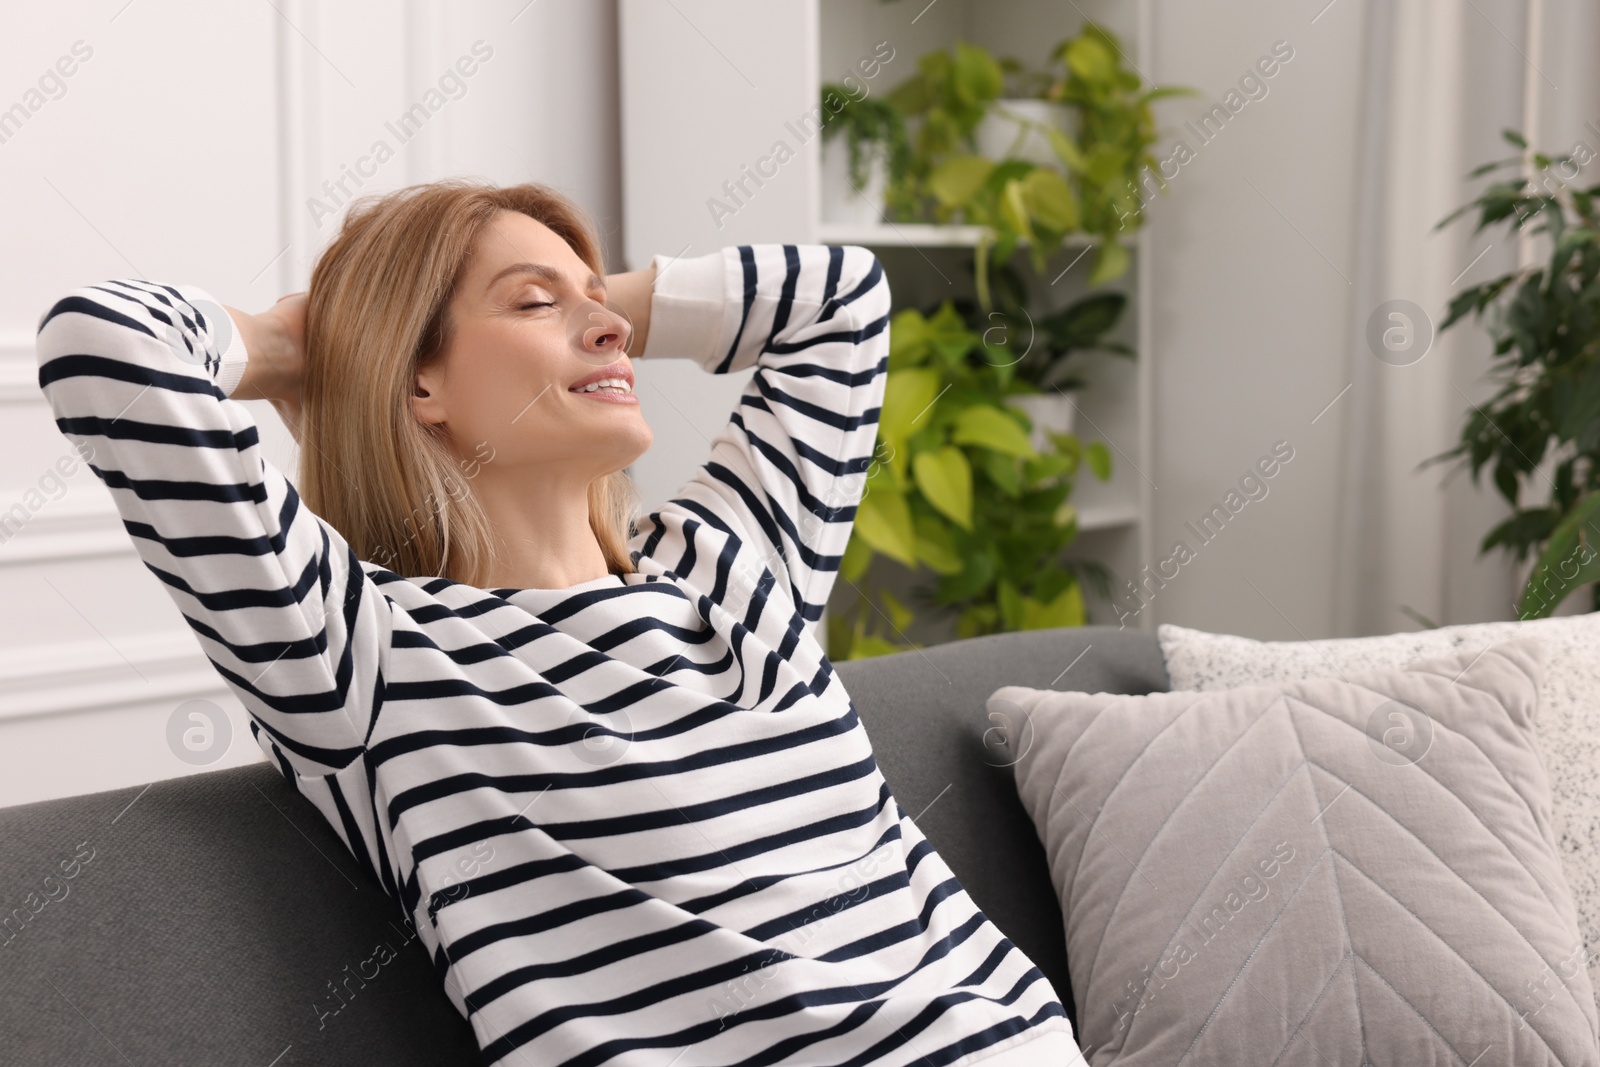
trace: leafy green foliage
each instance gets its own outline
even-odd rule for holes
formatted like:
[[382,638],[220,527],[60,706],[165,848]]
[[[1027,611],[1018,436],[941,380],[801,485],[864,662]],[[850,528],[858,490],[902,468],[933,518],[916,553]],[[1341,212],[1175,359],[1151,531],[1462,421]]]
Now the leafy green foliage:
[[[1569,187],[1561,175],[1575,176],[1585,161],[1528,152],[1522,135],[1507,129],[1502,135],[1520,154],[1477,167],[1470,176],[1480,177],[1504,168],[1536,168],[1535,177],[1515,176],[1491,181],[1481,195],[1443,219],[1435,229],[1475,210],[1479,218],[1474,233],[1496,224],[1549,237],[1548,260],[1461,290],[1451,299],[1441,331],[1470,316],[1484,325],[1495,346],[1491,376],[1501,384],[1492,397],[1467,415],[1458,445],[1424,464],[1455,458],[1470,467],[1475,484],[1485,468],[1514,513],[1483,537],[1480,555],[1498,547],[1522,561],[1535,552],[1539,557],[1518,603],[1520,618],[1547,617],[1568,593],[1589,584],[1593,607],[1600,610],[1600,569],[1593,564],[1600,532],[1600,223],[1594,207],[1600,184],[1582,190]],[[1548,454],[1556,466],[1548,484],[1535,471]],[[1545,504],[1522,504],[1528,489],[1549,497]]]
[[[886,458],[870,469],[840,575],[853,583],[861,582],[874,555],[883,555],[931,578],[919,593],[929,606],[955,614],[958,637],[1009,630],[1078,625],[1086,620],[1081,578],[1091,579],[1104,596],[1110,578],[1102,566],[1061,557],[1077,535],[1077,516],[1068,498],[1084,469],[1104,481],[1111,475],[1111,454],[1102,441],[1083,443],[1076,435],[1052,433],[1044,451],[1031,442],[1032,421],[1007,398],[1038,390],[1010,374],[1010,353],[993,348],[966,323],[952,301],[946,300],[930,315],[908,308],[892,317],[888,380],[879,423],[879,452]],[[852,613],[830,617],[830,657],[843,659],[903,650],[913,611],[881,589],[874,597],[863,591]]]
[[821,89],[823,124],[821,130],[824,142],[843,134],[847,137],[850,179],[858,190],[867,184],[867,148],[882,144],[887,150],[888,179],[891,185],[905,180],[912,163],[911,146],[903,115],[887,102],[867,95],[857,98],[842,84],[824,84]]
[[[1002,87],[1003,75],[999,62],[984,49],[959,41],[950,52],[931,52],[918,58],[917,72],[890,92],[887,102],[903,116],[919,120],[913,140],[913,158],[907,177],[891,186],[891,203],[906,217],[920,217],[922,195],[933,191],[929,186],[932,174],[950,159],[971,154],[974,131]],[[980,173],[967,193],[975,192],[983,177]]]
[[1110,32],[1091,22],[1075,37],[1060,43],[1053,56],[1058,74],[1040,93],[1041,98],[1070,104],[1078,117],[1078,139],[1076,145],[1055,137],[1057,153],[1075,175],[1080,193],[1083,230],[1100,238],[1098,257],[1089,282],[1095,285],[1119,277],[1128,267],[1128,252],[1117,235],[1137,230],[1143,221],[1142,205],[1137,193],[1138,176],[1147,168],[1159,174],[1159,163],[1149,151],[1157,136],[1151,103],[1165,97],[1192,94],[1193,90],[1175,86],[1144,88],[1139,74],[1129,66],[1119,41]]
[[[1162,97],[1192,92],[1178,87],[1145,89],[1114,34],[1090,21],[1076,35],[1059,42],[1044,70],[1030,70],[1013,58],[996,58],[980,47],[959,41],[950,52],[933,52],[919,58],[917,73],[894,89],[886,101],[916,125],[910,163],[889,189],[890,210],[902,221],[962,222],[987,227],[975,253],[978,301],[986,311],[990,308],[989,264],[1003,265],[1025,247],[1037,272],[1044,272],[1050,256],[1075,234],[1091,234],[1098,249],[1089,284],[1109,283],[1127,272],[1131,258],[1125,241],[1144,221],[1136,184],[1143,169],[1159,167],[1149,149],[1157,137],[1151,102]],[[992,160],[977,154],[974,131],[1007,90],[1016,98],[1038,98],[1065,105],[1077,119],[1075,135],[1010,114],[1019,126],[1035,128],[1047,137],[1059,161],[1054,167],[1017,159]]]
[[1595,522],[1600,516],[1600,493],[1591,492],[1580,500],[1553,528],[1517,605],[1519,618],[1535,618],[1547,616],[1560,601],[1573,590],[1600,580],[1600,553],[1595,542],[1600,529]]
[[1073,371],[1072,354],[1081,351],[1102,351],[1129,358],[1136,356],[1132,347],[1108,337],[1120,321],[1129,303],[1125,292],[1093,291],[1055,312],[1037,318],[1027,310],[1032,301],[1020,273],[1010,263],[995,270],[992,309],[986,312],[977,302],[959,298],[953,302],[971,328],[981,331],[989,349],[1009,351],[1009,373],[1019,381],[1027,382],[1042,391],[1059,390],[1066,393],[1087,383]]

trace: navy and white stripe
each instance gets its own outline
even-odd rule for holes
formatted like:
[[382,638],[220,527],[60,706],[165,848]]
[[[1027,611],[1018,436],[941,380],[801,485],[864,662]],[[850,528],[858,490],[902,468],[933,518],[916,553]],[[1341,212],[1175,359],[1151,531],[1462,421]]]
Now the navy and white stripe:
[[891,292],[879,261],[866,248],[756,244],[673,261],[660,256],[646,357],[692,357],[712,372],[755,370],[707,462],[673,499],[643,518],[630,546],[638,571],[557,590],[480,589],[440,577],[405,577],[357,558],[337,531],[302,506],[293,485],[263,458],[248,409],[226,397],[247,358],[237,331],[204,316],[215,302],[202,288],[123,279],[73,290],[42,318],[38,335],[39,381],[67,438],[88,443],[144,564],[164,583],[216,668],[248,710],[262,751],[326,818],[369,874],[413,919],[449,997],[474,1026],[485,1064],[646,1067],[746,1064],[958,1065],[1069,1024],[1048,981],[980,912],[886,787],[852,703],[814,636],[862,495],[886,380]]

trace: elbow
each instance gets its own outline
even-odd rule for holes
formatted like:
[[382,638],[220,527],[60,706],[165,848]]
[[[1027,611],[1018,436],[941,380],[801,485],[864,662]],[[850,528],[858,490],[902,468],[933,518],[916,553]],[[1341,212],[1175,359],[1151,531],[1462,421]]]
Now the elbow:
[[840,303],[851,306],[854,319],[864,326],[888,315],[891,303],[891,295],[888,278],[880,259],[871,249],[860,245],[845,245],[841,247],[844,259],[838,290]]
[[841,246],[844,260],[840,289],[847,292],[857,288],[865,290],[878,286],[887,287],[887,279],[880,259],[872,249],[861,245],[852,244]]
[[76,300],[81,297],[84,287],[79,287],[65,293],[52,302],[40,316],[37,322],[36,335],[41,334],[49,323],[60,315],[72,310]]
[[51,303],[38,319],[36,336],[42,335],[59,320],[72,320],[75,315],[86,315],[91,318],[137,328],[144,332],[150,331],[130,315],[138,307],[162,307],[164,315],[179,312],[172,299],[176,292],[172,287],[140,278],[122,277],[107,279],[73,288]]
[[891,295],[886,272],[876,254],[862,245],[842,245],[844,259],[835,298],[841,305],[853,339],[851,362],[855,384],[871,383],[871,394],[874,406],[880,402],[886,383],[891,301]]
[[164,291],[167,287],[136,278],[118,278],[80,286],[65,293],[49,305],[39,318],[36,330],[35,345],[41,367],[56,355],[99,351],[94,345],[104,348],[108,338],[125,336],[121,333],[106,334],[107,326],[169,343],[171,339],[160,336],[164,332],[176,337],[180,331],[171,323],[182,314]]
[[[35,333],[36,354],[41,367],[51,359],[66,352],[73,344],[82,316],[104,319],[112,317],[112,312],[103,305],[104,289],[93,285],[83,285],[66,292],[52,302],[39,317]],[[105,282],[100,285],[119,284],[115,282]]]
[[52,302],[37,320],[36,336],[43,335],[55,320],[77,313],[95,314],[100,308],[105,295],[105,287],[130,284],[128,280],[111,280],[95,284],[87,284],[71,289]]
[[49,366],[56,358],[69,354],[73,347],[79,347],[74,340],[76,318],[87,310],[90,303],[87,287],[80,287],[65,293],[51,303],[38,319],[34,343],[38,374],[37,382],[42,391],[57,375],[57,371]]
[[[105,373],[104,361],[137,362],[140,346],[153,340],[166,345],[161,335],[163,316],[138,313],[130,302],[138,301],[131,293],[152,284],[135,279],[116,279],[74,288],[56,299],[39,317],[34,344],[38,385],[49,400],[51,385],[65,380]],[[115,294],[128,293],[120,301]]]

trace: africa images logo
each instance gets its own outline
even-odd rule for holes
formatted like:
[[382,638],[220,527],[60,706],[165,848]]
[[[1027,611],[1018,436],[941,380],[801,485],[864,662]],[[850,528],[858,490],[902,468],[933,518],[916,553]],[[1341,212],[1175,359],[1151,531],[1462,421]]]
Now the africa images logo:
[[1249,904],[1264,901],[1271,891],[1268,882],[1296,857],[1296,849],[1287,841],[1280,841],[1209,910],[1201,912],[1198,919],[1189,919],[1172,935],[1159,961],[1153,966],[1146,966],[1138,977],[1129,979],[1125,987],[1126,993],[1115,1002],[1119,1030],[1127,1027],[1137,1013],[1156,999],[1157,994],[1181,975],[1182,969],[1194,961],[1205,946],[1226,932],[1232,922]]

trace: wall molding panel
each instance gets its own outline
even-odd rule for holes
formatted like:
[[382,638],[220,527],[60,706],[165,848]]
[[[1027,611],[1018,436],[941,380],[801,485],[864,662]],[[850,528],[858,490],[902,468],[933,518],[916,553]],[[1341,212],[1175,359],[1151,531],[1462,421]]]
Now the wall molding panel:
[[[76,484],[81,478],[85,485],[95,477],[82,471],[74,477],[74,488],[58,499],[49,500],[7,539],[0,532],[0,568],[43,565],[48,571],[50,564],[86,559],[123,556],[136,557],[136,553],[117,511],[102,487],[91,500],[86,490]],[[3,507],[10,508],[24,491],[18,489],[5,494]],[[0,667],[0,683],[4,676]],[[0,512],[0,520],[7,518]]]
[[116,636],[115,647],[100,638],[45,643],[0,649],[0,724],[34,717],[120,709],[157,702],[177,702],[197,697],[214,697],[224,706],[237,703],[189,631]]
[[43,403],[43,397],[38,386],[38,369],[32,336],[12,335],[0,336],[0,404],[10,404]]
[[[197,772],[172,753],[164,731],[171,712],[187,699],[211,699],[231,717],[235,750],[212,769],[255,758],[248,716],[139,556],[108,491],[81,465],[62,489],[43,476],[69,450],[38,387],[35,335],[42,302],[77,285],[127,275],[201,284],[226,305],[254,312],[307,287],[317,256],[335,236],[351,199],[456,174],[506,182],[546,177],[581,200],[615,242],[621,216],[614,4],[569,5],[558,14],[519,1],[507,7],[443,4],[433,0],[320,4],[312,0],[274,0],[267,5],[205,5],[181,16],[137,6],[94,40],[97,57],[64,99],[6,148],[8,165],[0,180],[15,208],[13,279],[29,283],[0,326],[0,516],[27,511],[15,534],[0,534],[0,626],[0,806],[80,794]],[[439,89],[442,78],[480,37],[495,50],[408,138],[390,131],[390,123]],[[149,99],[183,99],[186,121],[206,142],[193,152],[138,136]],[[86,35],[93,19],[64,6],[44,9],[17,47],[50,62],[58,41]],[[299,450],[268,401],[244,401],[260,429],[263,456],[293,481],[298,477]],[[380,138],[391,148],[374,174],[360,164]]]

